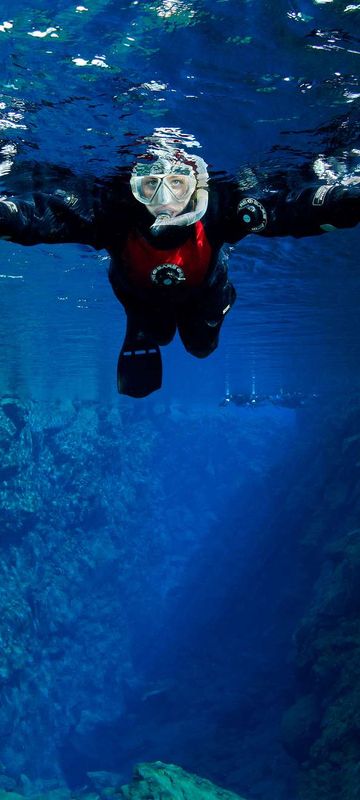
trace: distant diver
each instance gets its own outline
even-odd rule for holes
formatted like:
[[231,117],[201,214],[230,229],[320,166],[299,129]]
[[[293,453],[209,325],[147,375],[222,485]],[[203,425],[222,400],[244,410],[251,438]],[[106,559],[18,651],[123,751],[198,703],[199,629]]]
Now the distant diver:
[[272,395],[257,394],[253,392],[249,394],[243,393],[236,393],[232,394],[228,393],[220,403],[220,407],[225,407],[231,403],[237,406],[244,407],[256,407],[266,405],[271,405],[285,408],[294,409],[302,407],[317,399],[318,395],[314,393],[309,395],[301,392],[285,392],[281,391]]
[[256,407],[268,403],[270,398],[266,395],[261,395],[254,392],[248,394],[242,393],[227,394],[225,398],[220,402],[220,407],[225,407],[231,403],[239,407]]
[[271,396],[270,399],[272,404],[281,407],[293,409],[305,406],[310,400],[313,400],[318,396],[315,394],[308,396],[301,392],[280,392],[276,394]]
[[46,168],[42,170],[43,182],[37,175],[36,188],[26,195],[6,191],[0,198],[0,235],[16,243],[26,245],[73,242],[107,250],[111,258],[109,278],[113,291],[125,310],[127,318],[126,334],[118,359],[117,382],[119,393],[141,398],[160,388],[162,381],[162,365],[160,348],[172,340],[177,329],[187,351],[198,358],[205,358],[217,348],[222,322],[236,300],[236,292],[228,277],[226,244],[235,244],[251,233],[266,237],[286,236],[301,237],[318,235],[335,228],[351,228],[360,221],[360,195],[359,178],[327,183],[327,177],[294,187],[286,175],[272,184],[209,176],[207,164],[202,158],[186,151],[175,138],[156,132],[147,139],[147,150],[126,174],[118,173],[110,178],[99,180],[70,176],[63,183],[47,191]]

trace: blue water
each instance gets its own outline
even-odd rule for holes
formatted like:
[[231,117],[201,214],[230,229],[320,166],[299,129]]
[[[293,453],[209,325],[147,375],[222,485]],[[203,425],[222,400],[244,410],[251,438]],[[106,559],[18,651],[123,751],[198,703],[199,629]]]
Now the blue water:
[[[163,351],[164,383],[161,393],[137,402],[116,394],[116,362],[124,330],[124,316],[107,283],[108,254],[73,245],[24,247],[0,241],[0,374],[2,398],[13,397],[27,409],[25,432],[19,434],[17,473],[3,473],[2,508],[4,531],[2,586],[16,585],[24,607],[36,620],[31,656],[1,680],[2,701],[13,711],[14,730],[9,730],[8,713],[0,715],[0,758],[5,774],[83,785],[88,771],[108,768],[127,779],[136,761],[159,758],[177,763],[253,800],[293,800],[297,768],[280,745],[279,721],[292,687],[291,636],[305,605],[306,583],[290,537],[295,524],[293,509],[286,507],[286,492],[291,492],[306,470],[305,445],[310,447],[314,418],[321,420],[324,408],[341,408],[359,393],[360,322],[359,228],[301,240],[248,238],[232,250],[230,271],[239,299],[224,325],[218,352],[201,364],[186,353],[178,340]],[[40,161],[102,176],[131,163],[154,128],[173,128],[215,171],[231,173],[252,165],[262,172],[297,170],[325,154],[357,170],[359,151],[359,7],[341,0],[266,1],[262,0],[159,0],[74,3],[15,0],[0,7],[2,192],[7,188],[7,166]],[[249,392],[253,389],[268,395],[284,390],[316,396],[302,412],[266,406],[255,410],[219,406],[226,392]],[[289,608],[277,622],[276,608]],[[50,644],[55,630],[58,649]]]

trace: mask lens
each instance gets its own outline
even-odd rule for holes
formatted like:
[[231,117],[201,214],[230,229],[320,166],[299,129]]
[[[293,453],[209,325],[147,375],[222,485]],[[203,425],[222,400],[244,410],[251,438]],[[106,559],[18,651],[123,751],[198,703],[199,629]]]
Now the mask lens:
[[164,178],[164,183],[173,196],[177,199],[180,200],[184,199],[190,192],[190,183],[189,176],[172,174]]
[[142,200],[147,203],[151,202],[157,191],[160,185],[161,179],[157,177],[152,175],[141,177],[138,183],[138,189],[139,195]]

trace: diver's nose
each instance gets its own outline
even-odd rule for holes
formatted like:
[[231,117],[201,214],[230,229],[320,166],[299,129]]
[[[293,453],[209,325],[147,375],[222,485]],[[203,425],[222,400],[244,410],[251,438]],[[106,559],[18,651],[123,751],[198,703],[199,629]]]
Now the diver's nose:
[[165,205],[171,202],[172,200],[172,196],[170,191],[168,187],[162,182],[159,187],[158,191],[156,195],[156,200],[157,204]]

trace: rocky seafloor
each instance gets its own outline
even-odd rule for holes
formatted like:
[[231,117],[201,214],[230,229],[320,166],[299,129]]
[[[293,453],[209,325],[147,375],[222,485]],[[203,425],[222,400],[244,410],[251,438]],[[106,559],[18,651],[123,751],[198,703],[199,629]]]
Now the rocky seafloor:
[[[189,773],[175,765],[159,762],[140,764],[135,769],[131,783],[121,786],[118,775],[104,772],[89,773],[89,786],[80,793],[74,794],[64,788],[53,789],[36,796],[36,800],[70,800],[70,798],[79,798],[79,800],[245,800],[238,795],[218,787],[209,781]],[[12,792],[0,790],[0,800],[22,800],[26,796]]]

